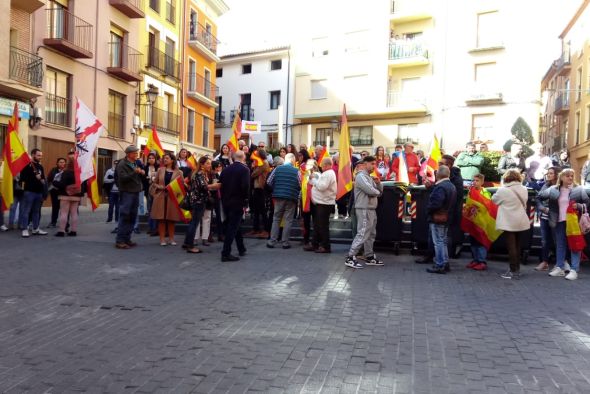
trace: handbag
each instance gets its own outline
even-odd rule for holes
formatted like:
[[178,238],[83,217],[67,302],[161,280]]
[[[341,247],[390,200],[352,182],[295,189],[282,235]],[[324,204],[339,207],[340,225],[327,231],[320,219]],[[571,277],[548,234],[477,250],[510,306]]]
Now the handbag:
[[587,211],[586,204],[582,204],[582,213],[580,216],[579,220],[579,224],[580,230],[582,234],[588,234],[590,231],[590,216]]
[[448,211],[444,209],[439,209],[441,210],[435,211],[432,215],[432,219],[433,223],[438,224],[447,224],[448,220]]
[[69,184],[71,185],[67,185],[65,189],[66,193],[68,196],[72,196],[77,195],[81,193],[81,187],[75,184]]
[[189,189],[187,192],[179,206],[180,206],[181,209],[189,211],[192,211],[192,201],[191,203],[192,197],[192,193]]
[[158,194],[161,190],[157,188],[157,184],[153,182],[152,184],[151,182],[149,189],[148,188],[149,195],[153,197]]

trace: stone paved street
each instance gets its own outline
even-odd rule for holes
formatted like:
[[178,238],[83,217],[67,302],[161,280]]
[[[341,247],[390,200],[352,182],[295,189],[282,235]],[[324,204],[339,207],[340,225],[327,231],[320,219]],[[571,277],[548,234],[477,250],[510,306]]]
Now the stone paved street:
[[16,231],[0,234],[0,392],[62,393],[66,392],[117,393],[138,392],[213,393],[258,391],[272,393],[356,393],[367,392],[390,393],[590,393],[590,276],[583,271],[580,280],[571,282],[534,272],[532,264],[525,267],[521,282],[498,279],[507,262],[492,262],[487,273],[465,270],[466,258],[452,262],[453,272],[445,276],[427,274],[405,250],[398,256],[382,251],[386,266],[354,271],[342,265],[347,245],[335,245],[331,255],[306,254],[298,247],[288,250],[265,248],[262,240],[247,240],[248,256],[236,263],[219,262],[220,243],[215,243],[200,255],[187,255],[179,247],[162,247],[144,234],[135,237],[140,247],[122,252],[113,248],[112,226],[94,218],[81,226],[77,238],[34,237],[23,240]]

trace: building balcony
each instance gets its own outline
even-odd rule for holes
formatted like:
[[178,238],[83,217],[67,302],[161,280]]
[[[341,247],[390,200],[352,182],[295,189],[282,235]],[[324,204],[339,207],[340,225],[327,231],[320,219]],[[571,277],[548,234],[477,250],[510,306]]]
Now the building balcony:
[[[242,120],[250,121],[254,121],[254,109],[250,108],[245,107],[247,106],[242,106],[242,108],[240,112],[240,116]],[[235,116],[236,110],[231,110],[230,113],[230,123],[234,124],[233,123]]]
[[188,74],[188,82],[187,95],[192,98],[201,102],[206,105],[214,107],[219,106],[215,100],[218,92],[218,88],[208,79],[198,74]]
[[569,111],[570,107],[569,100],[567,93],[563,94],[561,94],[555,99],[554,112],[555,115],[565,115],[570,112]]
[[391,21],[395,24],[411,22],[430,19],[432,18],[431,7],[426,0],[391,0],[390,17]]
[[417,66],[424,66],[430,63],[428,51],[421,42],[417,42],[401,40],[395,40],[389,43],[389,65],[394,68],[401,68]]
[[568,53],[563,53],[561,57],[556,60],[556,71],[557,75],[561,76],[565,76],[570,74],[571,70],[571,63],[570,54]]
[[503,103],[503,94],[498,87],[476,84],[472,87],[471,91],[465,101],[469,105],[481,105],[498,104]]
[[356,148],[356,147],[367,146],[372,146],[374,141],[372,137],[368,137],[364,138],[351,138],[350,140],[350,144]]
[[120,42],[108,42],[110,56],[109,67],[107,67],[107,72],[119,78],[129,82],[140,81],[143,79],[140,73],[141,61],[143,55],[140,52],[133,48]]
[[220,111],[216,110],[215,113],[215,126],[218,127],[223,127],[225,124],[225,111]]
[[401,91],[389,91],[388,93],[387,106],[390,111],[395,113],[404,114],[424,115],[428,112],[426,96],[414,93],[410,93]]
[[171,56],[161,51],[154,47],[148,46],[147,49],[148,56],[147,67],[158,72],[163,76],[169,77],[177,81],[180,81],[180,63]]
[[118,10],[125,15],[130,18],[145,18],[144,5],[144,0],[109,0],[109,4],[114,8]]
[[215,62],[219,62],[220,60],[216,54],[218,42],[217,38],[212,34],[210,30],[198,23],[191,22],[188,45],[198,51],[211,60]]
[[173,113],[154,107],[147,105],[142,106],[141,119],[145,128],[151,128],[155,126],[158,132],[161,132],[177,136],[179,135],[179,116]]
[[45,122],[66,127],[71,127],[71,118],[70,114],[71,108],[71,99],[54,95],[47,93],[45,95]]
[[46,3],[45,0],[11,0],[11,7],[15,8],[20,9],[27,12],[28,13],[32,13],[38,9],[44,7]]
[[29,99],[43,95],[43,58],[14,47],[10,47],[9,66],[9,74],[7,80],[0,79],[0,93],[24,99]]
[[57,8],[47,9],[47,34],[43,41],[45,45],[63,53],[64,54],[73,58],[93,58],[92,48],[93,26],[64,9]]

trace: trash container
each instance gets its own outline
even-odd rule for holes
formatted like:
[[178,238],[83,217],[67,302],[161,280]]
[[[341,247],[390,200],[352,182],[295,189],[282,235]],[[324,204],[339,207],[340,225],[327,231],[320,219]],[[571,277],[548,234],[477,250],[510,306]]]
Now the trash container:
[[431,190],[422,185],[420,186],[409,186],[408,191],[411,195],[410,218],[411,216],[411,241],[413,245],[412,250],[412,254],[419,250],[424,250],[428,248],[428,236],[427,207]]
[[395,182],[387,181],[383,183],[383,193],[378,200],[378,206],[376,211],[377,215],[376,238],[377,241],[394,243],[394,254],[399,254],[400,245],[402,233],[404,209],[404,199],[406,195],[407,185]]
[[[526,265],[530,253],[533,236],[533,229],[536,206],[536,200],[537,192],[531,188],[527,188],[528,193],[527,206],[526,208],[530,223],[530,228],[521,234],[521,263]],[[497,253],[506,254],[507,250],[504,235],[502,234],[491,246],[488,253],[492,254]],[[494,187],[492,188],[485,188],[491,193],[492,197],[499,188]]]

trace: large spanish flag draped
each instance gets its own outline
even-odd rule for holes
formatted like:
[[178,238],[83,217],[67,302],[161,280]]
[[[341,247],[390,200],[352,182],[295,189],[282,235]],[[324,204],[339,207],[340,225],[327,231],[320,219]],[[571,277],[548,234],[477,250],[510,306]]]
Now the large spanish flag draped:
[[100,198],[98,184],[96,174],[96,163],[93,157],[92,164],[94,169],[94,173],[87,181],[87,193],[91,203],[92,211],[96,210],[100,204]]
[[152,126],[152,130],[149,133],[145,148],[144,149],[144,155],[146,156],[152,151],[156,152],[160,158],[164,155],[164,151],[155,127],[156,126]]
[[250,156],[251,161],[255,164],[256,167],[261,166],[264,164],[264,160],[260,157],[258,150],[254,150]]
[[469,191],[466,201],[463,207],[463,213],[461,223],[461,229],[474,238],[488,250],[492,243],[501,235],[502,231],[496,229],[497,206],[491,200],[491,194],[485,189],[478,190],[472,187]]
[[302,208],[303,212],[310,212],[311,208],[311,191],[313,186],[309,182],[311,173],[311,169],[307,171],[307,163],[303,163],[300,169],[302,173],[301,176],[301,192]]
[[442,157],[442,153],[440,151],[440,146],[436,137],[436,132],[432,137],[432,143],[430,146],[430,153],[427,158],[422,165],[420,169],[420,174],[423,178],[427,178],[434,182],[434,171],[438,170],[438,163]]
[[178,211],[183,221],[186,223],[190,222],[192,216],[190,212],[181,208],[180,205],[186,196],[187,195],[182,177],[178,177],[171,181],[166,188],[169,195],[170,199]]
[[80,186],[82,182],[87,180],[96,175],[96,169],[94,163],[94,158],[100,136],[106,134],[102,124],[94,114],[81,100],[77,99],[76,104],[76,114],[75,143],[76,149],[75,153],[74,166],[76,185]]
[[566,214],[566,235],[569,249],[573,252],[579,252],[583,251],[586,245],[585,239],[583,234],[581,233],[577,211],[577,206],[575,202],[571,201],[567,209]]
[[350,138],[347,121],[346,108],[344,104],[343,108],[339,141],[339,158],[338,169],[337,190],[337,194],[336,198],[339,199],[347,193],[351,191],[353,187],[351,159]]
[[0,193],[2,196],[2,202],[1,211],[8,210],[13,202],[13,179],[26,165],[30,163],[30,159],[21,142],[18,135],[18,106],[15,102],[12,117],[9,122],[5,143],[3,149],[3,178]]
[[329,152],[327,148],[327,146],[324,146],[319,156],[321,157],[315,159],[317,160],[318,166],[321,166],[323,159],[328,158],[330,157]]
[[232,134],[230,138],[227,143],[229,147],[230,151],[235,152],[239,150],[239,146],[238,142],[241,137],[241,126],[240,107],[235,112],[234,120],[232,126]]
[[187,164],[189,168],[191,168],[192,171],[196,170],[197,166],[197,162],[194,155],[190,155],[187,159]]

